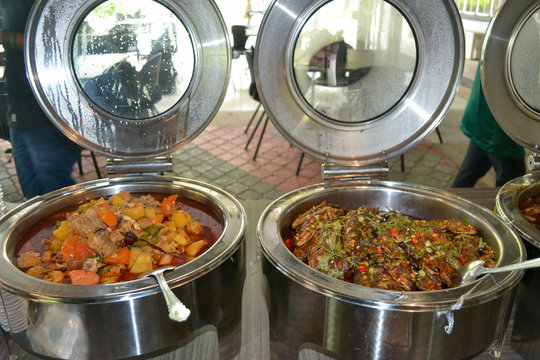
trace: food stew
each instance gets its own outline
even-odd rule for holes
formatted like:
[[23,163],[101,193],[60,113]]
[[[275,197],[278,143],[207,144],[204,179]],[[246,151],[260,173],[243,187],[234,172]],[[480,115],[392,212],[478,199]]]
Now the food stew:
[[521,202],[520,207],[521,212],[527,221],[540,230],[540,195],[535,195],[537,196],[528,197],[523,201]]
[[495,256],[491,248],[481,237],[473,226],[455,220],[421,220],[412,218],[395,211],[382,212],[375,207],[363,206],[356,210],[350,210],[323,202],[302,213],[293,221],[291,235],[284,237],[285,245],[293,252],[296,257],[313,268],[333,277],[365,286],[398,291],[439,290],[457,286],[457,271],[464,263],[477,259],[485,260],[485,267],[494,267]]
[[108,199],[100,198],[80,204],[77,209],[69,209],[47,219],[33,229],[21,242],[16,254],[16,266],[29,275],[53,282],[81,285],[108,284],[136,279],[141,275],[160,267],[181,265],[197,257],[213,245],[221,234],[223,227],[214,217],[197,203],[184,199],[178,199],[176,195],[148,194],[137,196],[121,191]]

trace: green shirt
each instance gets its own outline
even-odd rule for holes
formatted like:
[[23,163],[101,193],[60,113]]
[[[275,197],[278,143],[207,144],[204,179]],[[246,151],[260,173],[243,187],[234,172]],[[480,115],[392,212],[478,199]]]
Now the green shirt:
[[480,63],[479,63],[471,93],[463,117],[460,127],[464,134],[476,145],[485,151],[496,155],[500,157],[516,159],[521,159],[525,156],[525,152],[523,148],[512,140],[499,126],[488,107],[482,89],[480,77]]

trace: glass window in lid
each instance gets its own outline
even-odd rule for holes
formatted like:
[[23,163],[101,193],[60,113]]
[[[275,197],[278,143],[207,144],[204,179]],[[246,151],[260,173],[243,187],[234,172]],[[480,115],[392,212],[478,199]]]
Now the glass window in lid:
[[134,120],[148,118],[162,114],[178,103],[186,91],[192,79],[194,70],[194,51],[192,41],[186,28],[177,15],[161,4],[151,0],[110,0],[102,3],[88,14],[78,28],[74,40],[72,55],[75,75],[84,92],[92,102],[108,113],[126,119]]
[[524,103],[529,110],[536,114],[537,118],[540,117],[540,10],[536,10],[526,21],[516,37],[511,53],[510,66],[511,83],[516,91],[521,103]]
[[319,8],[305,23],[297,38],[293,55],[294,75],[297,87],[302,97],[315,111],[329,119],[346,123],[358,123],[368,121],[382,115],[394,107],[404,96],[412,81],[417,63],[417,48],[415,36],[407,20],[397,8],[381,0],[334,0]]

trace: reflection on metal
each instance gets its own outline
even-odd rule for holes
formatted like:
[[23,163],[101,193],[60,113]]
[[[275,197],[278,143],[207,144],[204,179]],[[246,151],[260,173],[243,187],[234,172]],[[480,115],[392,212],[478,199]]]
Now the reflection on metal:
[[481,70],[482,86],[487,103],[495,119],[503,130],[514,140],[519,144],[533,152],[538,152],[540,144],[540,39],[540,5],[537,0],[506,1],[491,23],[486,33]]
[[534,117],[540,121],[540,9],[540,5],[538,5],[536,10],[529,15],[521,24],[521,28],[515,32],[515,37],[511,43],[509,50],[509,57],[508,84],[512,90],[512,94],[515,98],[516,102]]
[[[300,150],[322,161],[348,166],[358,166],[382,163],[408,150],[436,128],[449,108],[462,75],[464,60],[464,36],[461,19],[453,0],[419,2],[414,0],[372,1],[354,1],[276,0],[269,6],[259,32],[255,52],[255,65],[257,87],[261,101],[275,127]],[[382,25],[389,26],[390,32],[380,31]]]
[[302,97],[315,111],[328,118],[349,123],[360,122],[375,118],[392,108],[404,95],[411,83],[416,68],[417,52],[415,37],[408,22],[396,8],[385,2],[374,0],[359,2],[351,2],[343,0],[335,0],[324,5],[309,17],[297,38],[293,56],[295,80]]
[[487,18],[491,18],[495,14],[505,1],[506,0],[455,0],[460,12],[464,15],[472,15]]
[[87,96],[101,108],[114,115],[128,119],[142,119],[158,115],[172,107],[184,94],[193,76],[194,54],[190,37],[185,27],[174,13],[160,4],[150,0],[127,1],[123,0],[108,0],[95,8],[87,15],[79,27],[75,36],[73,50],[73,63],[76,77]]

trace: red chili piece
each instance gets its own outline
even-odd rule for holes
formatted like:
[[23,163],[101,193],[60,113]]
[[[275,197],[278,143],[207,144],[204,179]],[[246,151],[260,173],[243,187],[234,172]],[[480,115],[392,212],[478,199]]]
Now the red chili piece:
[[358,270],[362,272],[366,270],[366,267],[364,265],[360,265],[358,268]]

